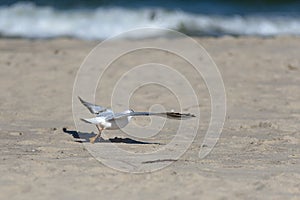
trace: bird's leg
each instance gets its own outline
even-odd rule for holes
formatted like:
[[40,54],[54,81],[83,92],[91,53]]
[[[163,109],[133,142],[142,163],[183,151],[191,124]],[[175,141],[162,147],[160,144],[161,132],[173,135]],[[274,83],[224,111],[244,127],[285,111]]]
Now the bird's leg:
[[99,132],[96,136],[89,138],[91,144],[92,143],[93,144],[96,140],[97,138],[101,137],[101,133],[103,129],[97,124],[96,126]]

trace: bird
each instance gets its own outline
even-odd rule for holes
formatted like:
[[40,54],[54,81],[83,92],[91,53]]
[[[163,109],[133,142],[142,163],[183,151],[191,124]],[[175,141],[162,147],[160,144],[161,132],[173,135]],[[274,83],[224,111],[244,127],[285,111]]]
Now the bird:
[[170,112],[136,112],[132,109],[126,110],[122,112],[118,113],[114,113],[111,109],[98,105],[90,103],[84,100],[78,96],[78,98],[83,105],[93,114],[96,116],[92,118],[80,118],[82,121],[88,123],[96,125],[96,126],[98,130],[98,134],[96,134],[96,136],[89,138],[90,143],[95,143],[95,141],[99,138],[101,138],[101,135],[102,131],[107,130],[115,130],[123,128],[128,125],[132,117],[141,116],[157,116],[171,119],[180,120],[191,119],[189,118],[197,117],[193,114],[189,113],[180,113],[172,111]]

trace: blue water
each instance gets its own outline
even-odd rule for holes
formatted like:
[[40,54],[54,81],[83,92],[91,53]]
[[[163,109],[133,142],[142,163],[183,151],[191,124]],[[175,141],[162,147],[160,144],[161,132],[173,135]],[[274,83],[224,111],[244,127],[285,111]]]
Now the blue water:
[[24,1],[8,0],[0,0],[0,35],[4,37],[52,38],[53,37],[72,37],[86,39],[104,39],[131,29],[143,27],[153,27],[168,28],[180,31],[190,35],[206,36],[235,35],[250,35],[263,36],[286,35],[300,35],[300,1],[288,0],[241,1],[235,0],[207,0],[203,1],[189,0],[168,0],[162,1],[154,0],[150,1],[140,0],[123,1],[117,0],[47,0]]
[[[53,7],[57,9],[77,9],[82,8],[91,9],[99,7],[119,7],[139,9],[142,8],[163,8],[173,10],[182,10],[188,12],[206,14],[239,14],[262,13],[283,13],[281,14],[298,13],[299,15],[300,9],[300,1],[294,0],[250,0],[246,1],[234,0],[169,0],[129,0],[125,1],[117,0],[31,0],[35,5],[42,6],[49,6]],[[21,2],[16,0],[0,0],[0,5],[12,5],[16,3]]]

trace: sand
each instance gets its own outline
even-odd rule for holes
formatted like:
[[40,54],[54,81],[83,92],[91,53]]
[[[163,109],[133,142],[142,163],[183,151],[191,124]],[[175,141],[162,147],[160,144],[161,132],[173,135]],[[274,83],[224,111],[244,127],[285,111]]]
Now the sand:
[[[206,158],[200,160],[198,155],[204,131],[207,127],[210,108],[210,99],[203,82],[191,79],[191,84],[203,91],[200,108],[203,115],[196,138],[185,154],[169,166],[155,172],[136,174],[122,172],[107,167],[93,157],[82,143],[76,141],[72,134],[76,130],[72,114],[72,94],[74,81],[78,70],[85,57],[99,43],[95,41],[83,41],[72,39],[34,40],[20,39],[0,39],[0,148],[0,199],[142,199],[299,199],[300,193],[300,53],[300,37],[284,37],[266,38],[244,37],[238,38],[224,37],[222,38],[194,38],[205,47],[216,63],[224,80],[227,98],[227,116],[221,136],[216,146]],[[164,143],[168,142],[177,123],[173,121],[163,129],[163,133],[149,139],[131,137],[119,131],[114,131],[105,135],[106,139],[118,137],[122,142],[120,146],[137,152],[141,152],[157,147],[157,144],[138,144],[126,142],[130,139],[140,141]],[[150,87],[137,92],[130,103],[138,110],[147,109],[156,101],[172,108],[172,99],[167,95],[162,95],[161,87]],[[163,39],[163,41],[187,48],[181,39]],[[128,66],[140,60],[125,58],[119,61],[122,65]],[[96,102],[108,105],[108,99],[99,94]],[[169,64],[181,64],[175,59],[168,59]],[[118,46],[125,46],[132,41],[122,41]],[[140,59],[151,55],[142,52]],[[160,55],[162,62],[166,58]],[[101,142],[94,145],[106,145]],[[139,123],[147,123],[146,119]],[[91,132],[96,130],[91,126]]]

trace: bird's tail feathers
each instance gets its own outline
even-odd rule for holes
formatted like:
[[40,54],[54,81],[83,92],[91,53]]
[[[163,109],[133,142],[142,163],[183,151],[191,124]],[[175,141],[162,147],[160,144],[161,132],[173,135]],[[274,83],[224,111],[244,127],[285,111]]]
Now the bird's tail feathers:
[[87,123],[94,124],[99,124],[99,120],[98,122],[97,118],[91,118],[87,119],[85,118],[81,118],[79,119]]

